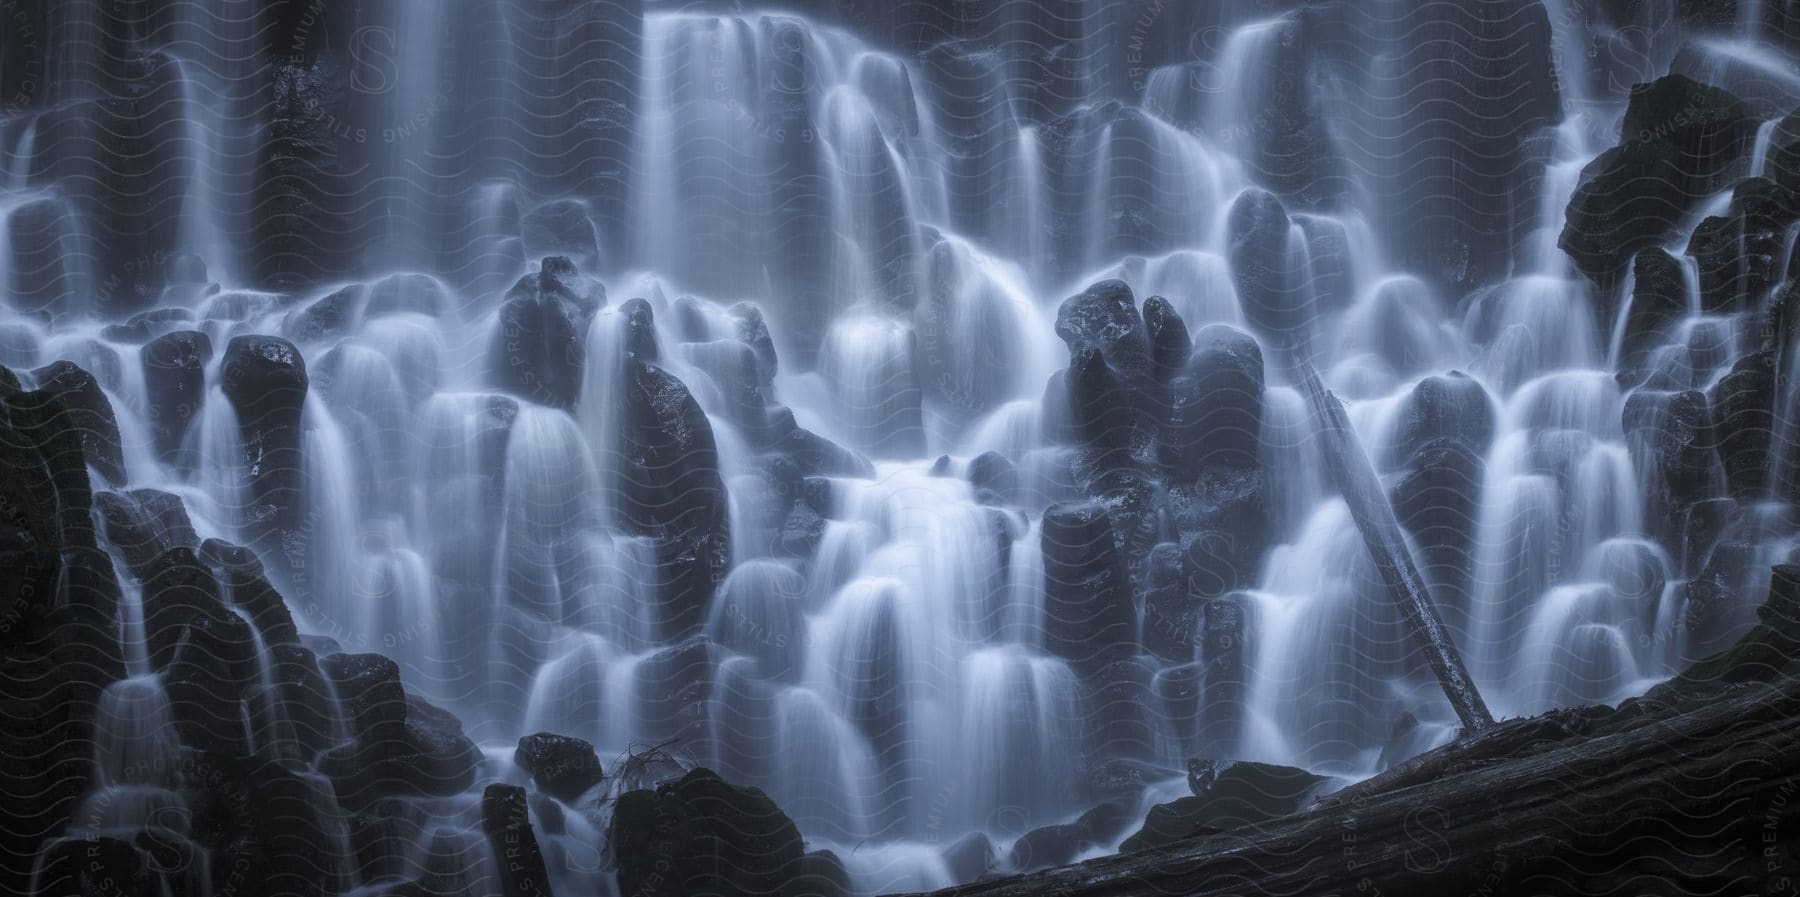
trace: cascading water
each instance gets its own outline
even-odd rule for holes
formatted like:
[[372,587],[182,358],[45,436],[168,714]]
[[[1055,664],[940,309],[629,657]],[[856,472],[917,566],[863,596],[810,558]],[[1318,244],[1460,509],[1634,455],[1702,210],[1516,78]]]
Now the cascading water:
[[[1777,266],[1738,306],[1711,302],[1716,266],[1693,257],[1708,221],[1738,212],[1730,182],[1714,184],[1616,280],[1597,282],[1558,244],[1566,209],[1626,124],[1617,72],[1577,71],[1592,24],[1561,3],[1486,2],[1467,53],[1486,66],[1523,40],[1544,68],[1466,121],[1435,30],[1464,27],[1392,9],[1347,43],[1334,6],[1271,14],[1262,4],[1001,4],[989,21],[887,25],[870,3],[799,4],[813,13],[486,1],[466,24],[413,0],[382,8],[202,14],[113,22],[97,3],[64,3],[53,19],[56,100],[0,115],[0,357],[28,388],[49,388],[59,358],[88,367],[114,412],[129,484],[176,496],[189,548],[219,575],[215,638],[236,646],[229,738],[286,769],[282,793],[320,835],[322,894],[374,894],[402,879],[477,894],[503,876],[484,786],[523,783],[558,893],[607,893],[615,884],[607,831],[623,793],[700,765],[767,793],[861,895],[972,878],[951,847],[975,832],[999,846],[992,869],[1022,872],[1024,836],[1121,799],[1138,817],[1191,757],[1293,764],[1346,781],[1454,736],[1456,728],[1326,472],[1292,365],[1308,359],[1337,393],[1388,489],[1456,644],[1497,716],[1635,695],[1746,626],[1771,564],[1793,552],[1795,358],[1769,362],[1777,437],[1765,465],[1746,472],[1732,446],[1679,440],[1755,374],[1751,314],[1788,289],[1794,229],[1776,239]],[[154,831],[199,844],[180,704],[194,699],[131,545],[119,545],[123,677],[104,685],[93,708],[96,775],[69,838]],[[379,713],[344,690],[368,651],[392,658],[413,729],[459,722],[478,747],[448,793],[407,793],[378,808],[341,760]],[[167,227],[122,226],[88,171],[112,164],[67,109],[103,101],[147,155],[131,170]],[[519,738],[542,731],[591,742],[607,778],[555,797],[511,758]],[[1739,47],[1752,63],[1784,55],[1750,3],[1744,23],[1647,53],[1656,75]],[[207,553],[215,538],[252,546],[299,634],[270,628],[256,596]],[[1763,112],[1739,177],[1790,165],[1798,134]],[[371,865],[351,843],[379,812],[405,846]],[[1122,797],[1093,785],[1124,764],[1163,784]],[[122,96],[174,89],[178,132]],[[1115,850],[1135,821],[1079,839],[1067,858]],[[111,71],[109,47],[171,62],[145,75]],[[1471,196],[1448,225],[1433,193],[1450,177]],[[1757,100],[1794,106],[1792,79],[1764,78]],[[321,683],[317,707],[290,698],[294,676]],[[624,55],[636,66],[623,87],[596,62]],[[1065,39],[1041,59],[1002,48]],[[1474,162],[1443,147],[1475,134]],[[1204,35],[1170,50],[1149,34]]]

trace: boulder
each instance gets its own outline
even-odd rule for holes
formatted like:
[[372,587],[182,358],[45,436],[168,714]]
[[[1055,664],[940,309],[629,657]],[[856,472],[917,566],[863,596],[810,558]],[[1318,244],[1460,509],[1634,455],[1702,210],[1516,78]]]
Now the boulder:
[[508,293],[498,315],[499,329],[489,355],[490,377],[497,388],[541,405],[568,410],[573,408],[581,390],[587,354],[587,332],[597,307],[571,283],[573,272],[564,270],[565,259],[546,258],[537,273],[525,275]]
[[1129,286],[1119,280],[1108,280],[1091,285],[1082,292],[1065,300],[1059,308],[1054,330],[1068,347],[1072,359],[1091,349],[1098,352],[1126,384],[1135,388],[1145,382],[1151,372],[1150,342],[1143,318],[1139,315]]
[[236,410],[245,454],[245,465],[253,506],[245,512],[259,540],[299,526],[303,469],[301,423],[310,382],[304,358],[294,344],[278,337],[262,335],[237,336],[228,343],[221,367],[221,389]]
[[1199,636],[1202,599],[1190,592],[1182,549],[1178,543],[1162,543],[1155,546],[1148,555],[1140,639],[1144,648],[1156,656],[1173,663],[1185,663],[1195,658]]
[[1621,350],[1621,365],[1634,366],[1641,363],[1644,355],[1677,322],[1686,316],[1688,309],[1685,275],[1679,262],[1661,247],[1652,247],[1638,252],[1633,261],[1633,288],[1630,305],[1627,311]]
[[283,335],[299,344],[314,344],[343,337],[353,331],[360,322],[368,293],[367,285],[353,282],[288,313],[283,319],[279,329]]
[[173,494],[152,489],[137,489],[126,492],[106,491],[96,494],[94,502],[108,543],[120,553],[130,571],[141,579],[149,572],[152,561],[169,549],[177,547],[198,548],[198,540],[181,499]]
[[1090,843],[1085,827],[1075,823],[1042,826],[1023,835],[1013,844],[1009,859],[1013,872],[1027,872],[1049,867],[1065,865],[1073,861]]
[[[457,717],[413,695],[404,697],[404,718],[397,729],[387,720],[379,730],[358,730],[356,742],[327,753],[319,769],[333,781],[340,803],[351,810],[365,810],[383,797],[447,797],[467,791],[474,783],[481,752],[464,734]],[[366,707],[372,704],[391,709],[385,702],[354,699]]]
[[620,305],[616,312],[622,316],[623,344],[627,358],[647,364],[655,364],[660,361],[656,328],[653,309],[647,299],[633,298]]
[[1759,123],[1745,104],[1726,91],[1674,74],[1632,88],[1621,132],[1623,142],[1590,161],[1567,208],[1559,246],[1572,257],[1578,269],[1604,289],[1610,288],[1636,253],[1661,244],[1695,204],[1741,172]]
[[708,769],[695,769],[676,781],[651,790],[629,791],[618,798],[606,837],[609,853],[618,862],[617,879],[620,894],[654,893],[678,897],[761,897],[784,892],[802,872],[805,852],[801,835],[791,820],[760,790],[733,786]]
[[1004,504],[1011,501],[1019,485],[1017,467],[1008,459],[997,452],[988,451],[972,459],[968,467],[967,476],[978,500],[985,504]]
[[667,609],[666,623],[674,634],[693,632],[703,621],[716,584],[730,567],[730,511],[712,428],[702,408],[679,379],[652,364],[633,363],[625,386],[622,471],[622,513],[632,527],[657,539],[661,597]]
[[551,897],[550,879],[543,855],[532,826],[524,788],[494,782],[484,789],[481,800],[481,826],[497,861],[501,897]]
[[1259,462],[1264,380],[1263,352],[1254,338],[1227,325],[1215,324],[1203,328],[1195,335],[1192,353],[1172,384],[1170,417],[1161,435],[1161,460],[1177,482],[1194,482],[1207,467],[1254,468]]
[[1712,386],[1709,397],[1719,457],[1731,495],[1741,500],[1751,500],[1769,494],[1769,455],[1771,443],[1777,432],[1776,403],[1776,364],[1774,354],[1763,352],[1744,356],[1735,363],[1730,373]]
[[1443,440],[1453,440],[1465,446],[1479,456],[1484,456],[1494,436],[1496,416],[1493,403],[1479,382],[1459,371],[1452,371],[1446,374],[1427,377],[1414,387],[1407,399],[1394,435],[1390,465],[1409,465],[1418,451],[1431,443]]
[[1274,535],[1268,492],[1268,475],[1258,468],[1213,466],[1203,468],[1195,481],[1171,487],[1168,494],[1169,509],[1184,555],[1190,592],[1210,598],[1256,582],[1264,555]]
[[89,465],[113,486],[125,485],[127,478],[118,426],[111,404],[98,381],[88,372],[68,361],[58,361],[32,372],[39,383],[39,391],[55,395],[59,398],[71,416],[69,423],[79,434],[83,452]]
[[452,312],[452,298],[443,283],[431,275],[413,272],[401,272],[385,276],[370,285],[364,309],[364,317],[371,318],[384,315],[413,313],[437,318]]
[[1150,348],[1152,372],[1156,383],[1166,385],[1184,368],[1193,348],[1193,342],[1187,327],[1171,303],[1161,296],[1151,296],[1144,301],[1143,316]]
[[1302,288],[1306,271],[1295,269],[1296,255],[1290,251],[1290,219],[1279,197],[1254,186],[1243,191],[1234,201],[1227,216],[1228,257],[1239,302],[1246,321],[1265,339],[1293,340],[1311,324],[1306,290]]
[[1649,521],[1670,521],[1683,519],[1687,506],[1714,493],[1719,476],[1713,413],[1706,395],[1696,389],[1670,393],[1638,389],[1626,399],[1621,419],[1637,469],[1650,472],[1650,485],[1645,518]]
[[1121,852],[1136,852],[1177,843],[1190,837],[1226,831],[1269,821],[1299,810],[1327,779],[1302,769],[1241,760],[1218,771],[1203,793],[1153,807],[1142,829],[1121,844]]
[[1077,669],[1090,671],[1130,653],[1135,632],[1135,613],[1127,572],[1117,554],[1111,522],[1105,508],[1093,502],[1054,505],[1043,513],[1042,537],[1045,572],[1045,649],[1070,661]]
[[583,739],[549,733],[537,733],[520,738],[514,756],[514,762],[529,774],[539,789],[563,802],[573,802],[588,790],[601,782],[604,777],[602,766],[592,745]]
[[772,337],[759,307],[750,302],[739,302],[730,308],[736,338],[751,347],[755,355],[762,387],[772,387],[774,377],[778,371],[778,358]]
[[1134,433],[1133,400],[1136,396],[1108,364],[1098,349],[1088,347],[1080,350],[1071,363],[1066,379],[1072,431],[1079,444],[1095,453],[1099,465],[1104,468],[1126,464]]
[[1214,756],[1228,753],[1236,744],[1241,732],[1248,676],[1246,660],[1248,628],[1244,603],[1237,595],[1210,599],[1202,609],[1203,633],[1201,656],[1204,665],[1203,718],[1200,739],[1203,751]]
[[194,320],[194,312],[184,307],[166,307],[147,310],[133,315],[124,322],[108,325],[101,330],[101,336],[110,342],[142,344]]
[[181,451],[192,421],[203,407],[206,395],[205,369],[214,355],[211,341],[206,333],[196,330],[181,330],[159,336],[142,347],[141,356],[149,422],[158,457],[187,469],[199,460]]
[[972,882],[988,874],[993,868],[996,856],[992,842],[985,832],[975,831],[965,835],[942,850],[940,856],[952,881],[958,883]]

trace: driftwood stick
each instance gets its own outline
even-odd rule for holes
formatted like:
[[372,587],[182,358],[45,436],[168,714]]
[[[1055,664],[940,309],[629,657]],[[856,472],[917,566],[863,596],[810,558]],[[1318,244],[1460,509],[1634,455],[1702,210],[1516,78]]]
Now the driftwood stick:
[[1428,662],[1468,735],[1492,726],[1494,721],[1432,602],[1426,581],[1418,570],[1386,494],[1340,403],[1325,387],[1313,366],[1296,352],[1294,369],[1316,424],[1328,470],[1343,497],[1375,563],[1400,610],[1410,634],[1425,650]]

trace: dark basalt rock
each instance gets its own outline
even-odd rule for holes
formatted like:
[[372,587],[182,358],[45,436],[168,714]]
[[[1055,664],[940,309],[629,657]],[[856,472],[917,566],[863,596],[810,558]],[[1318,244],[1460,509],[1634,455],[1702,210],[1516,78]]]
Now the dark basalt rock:
[[1133,400],[1135,395],[1107,363],[1099,349],[1087,347],[1080,350],[1071,363],[1066,379],[1072,431],[1079,443],[1097,454],[1097,464],[1104,469],[1127,463],[1134,430]]
[[1402,465],[1410,463],[1416,454],[1428,444],[1442,440],[1454,440],[1483,456],[1493,438],[1496,417],[1492,401],[1478,381],[1459,371],[1452,371],[1447,374],[1428,377],[1415,386],[1408,398],[1394,438],[1391,464]]
[[267,579],[261,562],[250,549],[217,539],[208,539],[199,546],[199,559],[214,571],[223,588],[222,598],[243,610],[270,647],[299,646],[300,640],[297,627],[283,597]]
[[1757,548],[1753,544],[1728,538],[1712,547],[1701,570],[1686,586],[1686,601],[1682,611],[1682,624],[1687,632],[1686,652],[1688,658],[1698,659],[1727,648],[1754,619],[1742,605],[1740,595],[1749,580],[1752,567],[1756,561]]
[[1467,577],[1474,568],[1473,541],[1485,477],[1484,453],[1460,439],[1446,437],[1427,442],[1413,451],[1407,465],[1393,482],[1390,497],[1397,520],[1411,534],[1419,549],[1422,570],[1432,583],[1434,597],[1447,613],[1467,606]]
[[[463,733],[457,717],[412,695],[404,696],[404,717],[397,728],[385,719],[380,729],[359,731],[356,742],[326,754],[319,769],[332,779],[341,805],[363,811],[384,796],[419,797],[456,795],[471,788],[481,757],[480,751]],[[390,696],[373,701],[358,697],[349,699],[365,706],[374,704],[391,709]],[[391,696],[391,690],[383,684],[378,695]]]
[[1236,595],[1210,599],[1203,607],[1203,637],[1201,655],[1204,666],[1204,704],[1206,711],[1201,733],[1202,748],[1209,755],[1218,756],[1235,744],[1241,728],[1247,679],[1247,669],[1245,657],[1248,628],[1244,606]]
[[849,897],[854,893],[847,870],[839,857],[830,850],[819,850],[805,854],[802,858],[799,874],[783,889],[783,897]]
[[192,321],[194,316],[192,311],[184,307],[167,307],[147,310],[133,315],[123,323],[106,325],[101,331],[101,336],[110,342],[142,344]]
[[559,800],[570,803],[604,779],[603,769],[592,745],[582,739],[549,733],[538,733],[520,738],[514,756],[514,762],[529,774],[540,789]]
[[302,354],[290,341],[269,335],[237,336],[228,343],[221,368],[221,390],[236,410],[244,444],[246,467],[253,507],[246,513],[259,539],[266,539],[278,532],[298,527],[303,473],[300,426],[310,381]]
[[1227,216],[1228,256],[1239,302],[1246,320],[1265,338],[1293,341],[1310,323],[1305,290],[1299,288],[1307,272],[1293,268],[1295,260],[1289,246],[1291,222],[1280,199],[1259,188],[1248,188],[1235,199]]
[[79,895],[83,897],[158,897],[165,893],[161,877],[157,875],[150,856],[130,842],[112,837],[98,837],[89,839],[69,838],[52,845],[42,858],[35,893]]
[[778,369],[778,358],[772,337],[759,307],[750,302],[739,302],[729,309],[733,319],[736,338],[751,347],[756,356],[761,383],[765,387],[771,386]]
[[140,352],[147,399],[149,422],[159,458],[175,463],[185,469],[197,461],[181,451],[192,421],[199,413],[205,401],[205,368],[214,355],[211,340],[203,331],[182,330],[160,336],[146,344]]
[[1193,342],[1187,327],[1168,300],[1160,296],[1151,296],[1144,301],[1143,317],[1150,346],[1153,376],[1157,383],[1166,385],[1184,368],[1193,348]]
[[260,664],[256,634],[249,622],[226,606],[218,596],[216,579],[188,547],[168,549],[153,561],[144,582],[144,617],[151,667],[162,672],[183,744],[203,745],[232,754],[249,752],[239,705],[255,682]]
[[571,257],[593,269],[600,263],[601,256],[599,237],[586,203],[577,199],[559,199],[547,202],[527,212],[521,219],[523,247],[530,256],[550,255]]
[[1770,484],[1768,466],[1771,441],[1776,435],[1777,420],[1774,412],[1776,383],[1775,360],[1772,353],[1757,353],[1740,358],[1729,373],[1714,386],[1709,397],[1719,456],[1731,495],[1742,500],[1767,495]]
[[451,312],[451,297],[443,284],[431,275],[413,272],[402,272],[389,275],[374,282],[369,286],[364,312],[366,318],[392,314],[416,313],[436,318]]
[[1578,268],[1604,289],[1609,288],[1635,253],[1666,241],[1672,229],[1702,197],[1720,188],[1741,169],[1758,124],[1748,108],[1733,95],[1678,74],[1633,87],[1621,131],[1622,143],[1600,155],[1583,170],[1581,183],[1569,203],[1559,245],[1573,258]]
[[126,492],[105,491],[95,495],[94,503],[103,526],[106,541],[120,553],[130,571],[141,579],[147,575],[154,560],[168,550],[177,547],[197,548],[198,540],[181,499],[173,494],[152,489],[139,489]]
[[640,694],[645,696],[640,712],[649,732],[659,741],[679,740],[685,742],[700,738],[705,720],[705,704],[712,692],[715,647],[708,639],[696,636],[656,652],[642,662],[639,668]]
[[1261,469],[1214,466],[1203,468],[1195,481],[1170,488],[1168,495],[1169,509],[1185,555],[1189,589],[1202,596],[1213,597],[1255,582],[1264,553],[1273,535],[1267,492],[1267,475]]
[[86,461],[112,485],[123,486],[127,480],[118,426],[110,402],[94,376],[69,361],[58,361],[33,372],[39,384],[39,391],[52,394],[59,398],[71,416],[70,426],[78,432]]
[[387,657],[374,653],[340,654],[325,657],[320,662],[321,671],[330,679],[347,716],[350,726],[360,737],[378,741],[396,740],[401,737],[406,718],[407,696],[401,683],[398,665]]
[[508,293],[499,313],[499,333],[490,352],[490,373],[497,388],[542,405],[568,410],[573,408],[580,391],[586,360],[586,335],[597,306],[577,291],[573,281],[576,276],[566,259],[545,258],[538,273],[525,275]]
[[1115,549],[1112,524],[1104,507],[1095,502],[1054,505],[1044,513],[1042,532],[1046,592],[1045,649],[1070,661],[1079,670],[1092,671],[1130,651],[1135,631],[1135,615],[1127,573]]
[[1054,330],[1068,347],[1072,359],[1091,349],[1097,351],[1128,385],[1135,387],[1145,382],[1150,372],[1150,344],[1145,325],[1136,308],[1130,288],[1122,280],[1108,280],[1091,285],[1081,293],[1064,300],[1058,312]]
[[1667,393],[1638,390],[1627,398],[1621,418],[1637,468],[1654,472],[1646,509],[1646,521],[1680,520],[1686,507],[1712,494],[1717,475],[1716,439],[1712,410],[1705,394],[1695,390]]
[[482,827],[497,860],[501,897],[551,897],[550,881],[544,858],[532,826],[524,789],[494,782],[485,788],[481,800]]
[[1018,485],[1018,473],[1014,464],[1004,456],[996,452],[990,451],[977,456],[969,464],[967,476],[978,500],[985,504],[1002,504],[1011,500]]
[[618,313],[624,317],[623,326],[625,330],[624,345],[627,358],[651,365],[659,362],[657,335],[653,309],[647,299],[635,298],[627,301],[618,308]]
[[1679,262],[1665,250],[1653,246],[1638,253],[1633,260],[1633,293],[1626,319],[1621,353],[1623,369],[1630,370],[1642,362],[1642,357],[1669,328],[1687,314],[1687,304],[1685,278]]
[[1177,481],[1193,482],[1206,467],[1252,468],[1259,464],[1264,378],[1263,358],[1260,346],[1249,335],[1228,326],[1218,324],[1205,326],[1195,335],[1193,352],[1171,386],[1171,414],[1162,436],[1161,453],[1163,464]]
[[1068,823],[1042,827],[1031,831],[1020,837],[1012,847],[1009,860],[1014,872],[1026,872],[1048,867],[1069,864],[1089,843],[1088,833],[1083,825]]
[[801,835],[790,819],[758,789],[732,786],[707,769],[695,769],[676,781],[651,790],[632,791],[618,797],[606,843],[618,864],[617,881],[621,894],[653,893],[679,897],[757,897],[784,892],[802,872],[805,852]]
[[297,343],[308,344],[341,337],[347,334],[360,322],[368,293],[367,285],[355,283],[338,289],[288,314],[281,323],[281,334]]
[[1182,549],[1177,543],[1163,543],[1154,547],[1148,555],[1141,637],[1142,647],[1164,660],[1176,663],[1191,661],[1196,656],[1199,639],[1202,599],[1188,591],[1188,581]]
[[621,472],[623,513],[633,527],[656,538],[663,598],[668,608],[667,622],[675,633],[691,633],[701,624],[716,585],[730,565],[729,507],[710,421],[682,382],[658,367],[634,362],[625,395],[624,468]]
[[963,836],[942,851],[943,862],[953,881],[962,882],[974,881],[989,873],[993,868],[996,856],[992,842],[985,832],[976,831]]
[[765,432],[769,434],[765,450],[788,457],[807,475],[847,476],[868,478],[874,475],[873,464],[857,452],[843,447],[798,425],[790,408],[780,405],[768,407],[768,421]]
[[1326,780],[1305,770],[1256,762],[1240,761],[1220,770],[1202,795],[1182,798],[1153,808],[1142,829],[1121,844],[1121,852],[1135,852],[1175,843],[1195,835],[1230,830],[1267,821],[1297,811]]

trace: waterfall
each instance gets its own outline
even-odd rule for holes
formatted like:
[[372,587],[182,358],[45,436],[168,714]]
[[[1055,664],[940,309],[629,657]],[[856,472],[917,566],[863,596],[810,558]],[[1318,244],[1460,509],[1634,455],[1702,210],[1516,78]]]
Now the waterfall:
[[[1281,12],[1260,3],[909,4],[472,3],[465,17],[429,0],[214,10],[65,0],[43,15],[45,48],[0,66],[0,101],[20,65],[41,66],[42,93],[0,105],[0,364],[0,396],[51,388],[81,421],[95,492],[153,489],[178,499],[179,527],[150,513],[92,514],[118,588],[104,596],[119,651],[90,693],[92,784],[38,858],[86,837],[166,836],[204,856],[178,874],[221,881],[212,806],[183,763],[202,750],[253,754],[316,836],[321,893],[512,893],[481,804],[489,786],[522,787],[558,893],[613,893],[612,814],[622,792],[667,784],[694,765],[769,796],[863,897],[1012,871],[1014,844],[1131,807],[1131,827],[1079,842],[1068,859],[1114,848],[1157,802],[1180,794],[1187,760],[1261,761],[1359,780],[1453,735],[1456,725],[1335,487],[1291,363],[1306,358],[1346,407],[1455,643],[1496,716],[1626,700],[1735,638],[1799,541],[1800,369],[1786,299],[1799,223],[1753,221],[1762,181],[1791,176],[1799,86],[1773,3],[1739,3],[1735,22],[1649,32],[1574,3],[1380,4],[1366,18],[1329,3]],[[1624,225],[1602,271],[1578,250],[1581,202],[1630,142],[1631,85],[1673,72],[1741,94],[1740,156]],[[398,668],[411,737],[435,739],[438,708],[476,745],[451,791],[354,796],[367,679],[366,652]],[[220,608],[192,637],[238,638],[214,682],[175,668],[152,567],[244,544],[293,620],[278,627],[219,577]],[[555,798],[513,752],[540,731],[589,741],[607,773],[599,789]],[[57,587],[65,603],[98,592],[70,560]],[[958,843],[1001,847],[979,871],[959,865]],[[229,694],[216,732],[194,704]],[[166,893],[206,893],[171,871],[156,882]],[[105,482],[114,447],[129,482]]]

